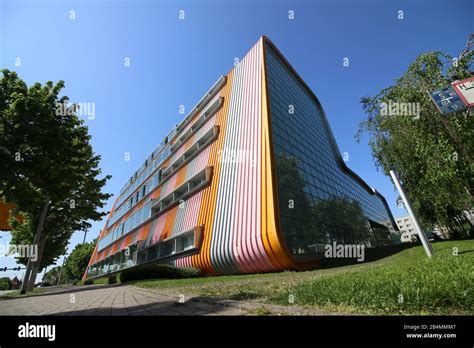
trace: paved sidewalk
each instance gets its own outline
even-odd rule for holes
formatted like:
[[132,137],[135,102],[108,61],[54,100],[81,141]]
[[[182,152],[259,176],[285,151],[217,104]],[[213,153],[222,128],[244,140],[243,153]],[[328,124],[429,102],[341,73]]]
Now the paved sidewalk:
[[335,312],[327,312],[314,308],[268,304],[251,301],[241,301],[203,297],[195,295],[176,292],[171,288],[163,289],[155,288],[147,289],[129,285],[98,285],[45,288],[46,293],[42,295],[19,298],[0,298],[0,315],[71,315],[75,316],[80,315],[104,316],[117,315],[125,316],[188,315],[303,315],[321,316],[334,315],[347,315],[347,313]]
[[[20,298],[0,298],[0,315],[103,315],[107,316],[112,315],[244,315],[248,312],[235,307],[221,304],[217,301],[210,301],[196,297],[187,297],[180,294],[173,295],[157,292],[128,285],[107,285],[105,286],[94,286],[48,289],[47,293],[43,295]],[[178,302],[184,300],[183,304]]]
[[16,290],[2,290],[4,291],[0,291],[0,297],[5,295],[11,292],[13,292]]

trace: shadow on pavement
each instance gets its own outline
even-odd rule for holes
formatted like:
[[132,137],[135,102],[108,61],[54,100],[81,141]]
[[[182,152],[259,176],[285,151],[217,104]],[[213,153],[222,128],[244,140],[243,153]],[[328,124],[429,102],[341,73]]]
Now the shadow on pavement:
[[[51,316],[184,316],[199,316],[211,314],[217,315],[221,312],[230,310],[229,308],[222,305],[203,302],[202,299],[208,300],[210,299],[198,297],[183,303],[179,303],[175,300],[163,301],[141,305],[118,308],[94,308],[51,314]],[[240,311],[236,310],[235,315],[239,315]]]

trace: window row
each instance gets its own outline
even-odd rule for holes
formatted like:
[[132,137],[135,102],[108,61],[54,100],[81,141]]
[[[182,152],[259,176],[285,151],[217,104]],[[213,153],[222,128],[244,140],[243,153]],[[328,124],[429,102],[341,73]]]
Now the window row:
[[[222,106],[224,98],[220,97],[214,101],[211,105],[209,105],[200,118],[194,123],[192,127],[181,136],[172,146],[168,148],[140,175],[139,179],[132,183],[121,195],[117,201],[116,206],[121,205],[124,201],[138,186],[142,184],[145,179],[167,158],[179,148],[179,147],[202,127],[206,120],[210,119]],[[208,131],[193,147],[201,145],[206,141],[205,136],[210,136]],[[120,216],[129,209],[121,207],[117,211],[121,212]],[[165,175],[169,174],[170,168],[168,167]],[[186,153],[188,158],[190,156],[189,149]],[[118,220],[119,217],[115,217],[114,222]],[[174,163],[175,167],[180,163]],[[114,223],[112,221],[109,226]]]
[[196,114],[198,112],[208,103],[227,82],[227,77],[224,75],[222,75],[202,98],[185,118],[177,127],[177,130],[180,131],[185,127]]
[[210,182],[212,178],[212,167],[206,167],[205,169],[195,175],[182,185],[177,188],[161,200],[150,200],[141,208],[134,213],[123,222],[119,224],[110,232],[99,241],[98,251],[103,249],[151,217],[152,213],[155,214],[159,213],[189,196]]
[[99,251],[103,249],[121,237],[126,234],[149,218],[151,217],[151,206],[152,202],[150,199],[144,206],[135,212],[123,222],[118,225],[110,232],[99,241],[98,250]]
[[186,182],[174,190],[162,199],[153,200],[152,207],[153,213],[161,212],[166,209],[184,199],[204,186],[210,182],[212,178],[212,167],[207,167],[195,175]]
[[138,202],[152,191],[162,180],[162,173],[161,168],[150,180],[138,190],[130,197],[129,197],[128,201],[117,209],[109,220],[107,226],[111,226],[115,223],[128,211],[135,206]]
[[89,267],[87,273],[87,278],[101,276],[110,273],[118,271],[126,268],[131,267],[137,264],[137,251],[138,247],[136,243],[122,250],[121,250],[94,264]]
[[181,254],[201,247],[202,239],[204,228],[203,226],[197,226],[192,229],[170,237],[150,247],[144,251],[144,261],[149,262],[158,260],[168,258],[174,255]]
[[121,205],[129,195],[137,189],[150,174],[162,164],[166,158],[168,158],[171,153],[171,147],[167,147],[156,159],[154,159],[150,165],[146,167],[146,168],[140,176],[124,190],[118,199],[116,203],[117,206]]
[[[226,83],[228,77],[224,76],[221,76],[201,99],[198,103],[180,124],[173,128],[151,155],[135,173],[130,179],[128,183],[120,190],[121,198],[133,192],[130,188],[139,174],[142,179],[143,174],[140,175],[141,171],[148,167],[154,158],[156,158],[164,148],[168,147],[167,150],[173,152],[176,148],[178,143],[182,142],[184,134],[180,140],[174,143],[170,149],[169,147],[169,143],[175,136],[194,116],[198,112],[203,108]],[[209,116],[210,113],[214,113],[218,110],[211,110],[217,106],[213,103],[204,113],[205,115],[198,120],[198,122]],[[167,156],[161,153],[160,157],[164,160]],[[192,131],[199,126],[195,123],[192,128]],[[222,97],[220,101],[222,103]],[[156,165],[154,165],[155,169]]]
[[185,151],[183,155],[176,159],[177,160],[163,171],[161,169],[144,185],[129,198],[129,201],[117,209],[107,223],[107,227],[111,226],[119,220],[122,216],[160,184],[164,179],[168,177],[181,166],[192,158],[196,156],[201,149],[209,145],[209,143],[216,139],[219,131],[219,126],[214,126],[201,136],[189,149]]

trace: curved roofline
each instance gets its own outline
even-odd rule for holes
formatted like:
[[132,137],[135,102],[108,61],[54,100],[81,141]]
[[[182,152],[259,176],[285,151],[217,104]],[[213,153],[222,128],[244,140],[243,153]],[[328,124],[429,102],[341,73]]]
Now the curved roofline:
[[355,179],[369,194],[374,195],[380,198],[385,206],[392,224],[395,230],[399,230],[385,197],[376,190],[372,188],[357,174],[346,165],[342,157],[333,133],[328,121],[327,116],[322,105],[317,97],[306,83],[271,40],[263,34],[262,39],[264,43],[268,43],[282,61],[302,85],[303,87],[313,99],[322,112],[323,118],[323,123],[330,137],[330,143],[334,154],[335,152],[336,159],[342,170]]

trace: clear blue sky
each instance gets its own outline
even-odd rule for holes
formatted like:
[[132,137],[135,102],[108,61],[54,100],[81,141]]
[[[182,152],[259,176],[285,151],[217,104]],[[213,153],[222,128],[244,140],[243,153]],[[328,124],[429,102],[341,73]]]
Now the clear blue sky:
[[[395,201],[397,196],[389,178],[376,170],[366,139],[360,145],[355,142],[354,135],[363,116],[360,97],[374,94],[391,83],[406,70],[410,62],[423,51],[440,50],[455,56],[464,48],[468,35],[473,32],[474,2],[469,0],[423,1],[313,1],[98,1],[20,1],[0,0],[0,67],[16,71],[28,83],[64,80],[66,84],[65,94],[74,102],[93,102],[96,106],[95,120],[85,119],[90,131],[95,152],[102,156],[101,166],[104,174],[113,175],[104,191],[115,194],[173,126],[184,117],[178,113],[179,104],[185,105],[187,113],[220,75],[225,74],[232,68],[234,57],[242,57],[263,34],[273,41],[316,94],[324,107],[341,151],[349,153],[349,166],[373,187],[377,188],[387,199],[395,216],[405,215],[406,211],[396,208]],[[87,236],[88,241],[97,237],[106,219],[94,224]],[[69,250],[82,241],[83,233],[74,233]],[[0,265],[14,266],[14,259],[3,260]],[[350,67],[344,68],[341,61],[348,56]],[[131,153],[131,162],[124,161],[124,152]],[[9,234],[2,234],[1,244],[9,241]],[[185,10],[185,20],[179,20],[179,10]],[[295,12],[294,20],[288,20],[288,10]],[[398,9],[403,11],[404,20],[397,19]],[[130,57],[130,67],[124,67],[125,57]],[[7,276],[19,275],[23,272],[7,272]],[[16,58],[21,58],[21,66],[15,66]],[[114,198],[110,198],[106,208],[110,209]],[[71,10],[75,11],[75,19],[70,19]]]

